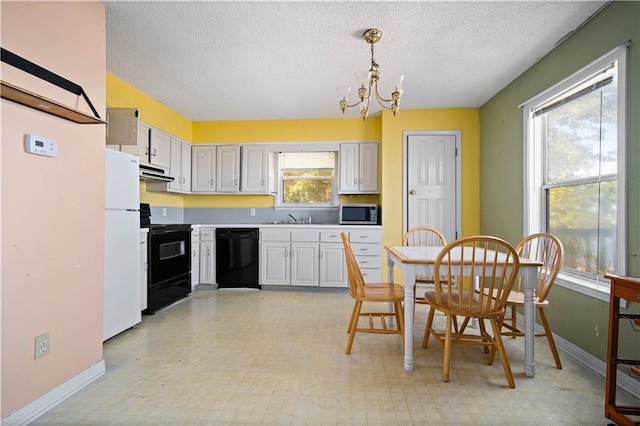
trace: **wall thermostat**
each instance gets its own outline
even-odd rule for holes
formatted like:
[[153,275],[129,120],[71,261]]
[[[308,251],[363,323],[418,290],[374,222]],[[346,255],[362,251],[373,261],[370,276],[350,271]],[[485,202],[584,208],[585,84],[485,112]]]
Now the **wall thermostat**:
[[57,141],[53,139],[45,137],[32,134],[25,134],[25,149],[27,153],[35,154],[40,155],[51,157],[56,157],[57,153]]

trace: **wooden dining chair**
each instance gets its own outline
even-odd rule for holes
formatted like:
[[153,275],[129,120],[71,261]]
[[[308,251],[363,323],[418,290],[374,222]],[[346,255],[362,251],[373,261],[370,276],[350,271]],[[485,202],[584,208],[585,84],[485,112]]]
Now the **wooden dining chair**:
[[[404,316],[402,304],[404,297],[404,289],[401,285],[392,283],[385,283],[365,284],[361,271],[358,265],[347,236],[343,231],[341,235],[344,247],[351,297],[355,300],[348,327],[349,335],[345,354],[350,354],[356,332],[384,334],[399,334],[404,338]],[[362,310],[364,301],[368,306],[372,303],[376,303],[381,306],[379,310],[363,312]],[[386,321],[391,317],[395,318],[395,326]],[[388,310],[390,304],[393,311]],[[361,322],[360,318],[367,318]]]
[[[507,299],[516,280],[519,267],[517,251],[505,241],[491,236],[473,236],[454,241],[445,246],[435,260],[434,268],[435,290],[425,292],[425,299],[430,308],[422,347],[427,348],[429,337],[433,336],[437,343],[444,349],[443,372],[443,381],[449,381],[452,344],[477,345],[498,353],[510,388],[515,388],[515,383],[506,352],[501,339],[499,322],[504,316]],[[467,329],[454,330],[454,323],[456,316],[478,319],[479,332],[465,332]],[[433,323],[435,310],[444,313],[446,323],[444,332],[435,330]],[[447,285],[448,280],[441,277],[457,277],[457,287]],[[491,323],[492,335],[487,332],[485,321]],[[494,361],[490,356],[489,365]]]
[[[546,337],[557,368],[562,370],[562,366],[549,323],[545,313],[545,308],[549,306],[548,296],[564,260],[564,251],[562,243],[553,235],[546,233],[536,233],[526,237],[517,245],[516,250],[520,257],[540,261],[543,265],[539,268],[535,293],[534,303],[537,308],[545,332],[536,333],[535,337]],[[518,328],[516,318],[517,308],[524,306],[524,293],[520,286],[521,281],[519,278],[516,285],[507,298],[506,312],[500,323],[502,336],[524,336],[524,331]]]
[[[426,226],[418,226],[410,229],[404,234],[402,242],[403,246],[416,246],[439,247],[443,247],[447,244],[446,239],[440,231],[434,228]],[[433,276],[427,275],[417,275],[415,281],[416,286],[414,290],[414,296],[415,303],[423,304],[427,303],[418,287],[428,285],[433,286],[435,283]]]

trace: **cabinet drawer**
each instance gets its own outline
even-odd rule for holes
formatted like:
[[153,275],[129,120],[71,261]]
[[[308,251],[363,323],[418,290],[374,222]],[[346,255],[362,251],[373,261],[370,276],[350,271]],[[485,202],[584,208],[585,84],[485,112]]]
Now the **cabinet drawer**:
[[365,283],[378,283],[382,281],[381,276],[382,278],[382,272],[380,268],[361,268],[361,272],[363,276]]
[[349,239],[351,243],[360,243],[358,242],[367,243],[381,243],[381,232],[378,230],[351,230],[349,233]]
[[215,229],[201,229],[200,232],[200,240],[213,241],[215,233]]
[[380,256],[356,256],[356,258],[357,262],[361,269],[362,268],[381,268],[381,261]]
[[381,245],[379,244],[352,243],[351,245],[353,251],[356,256],[360,255],[381,256]]
[[311,230],[307,229],[305,230],[301,229],[291,230],[291,241],[300,242],[319,242],[319,235],[320,231],[316,230]]
[[333,229],[335,230],[324,230],[320,232],[320,241],[323,242],[342,242],[341,235],[342,230],[337,229]]
[[261,241],[291,241],[291,230],[275,229],[260,229],[260,237]]

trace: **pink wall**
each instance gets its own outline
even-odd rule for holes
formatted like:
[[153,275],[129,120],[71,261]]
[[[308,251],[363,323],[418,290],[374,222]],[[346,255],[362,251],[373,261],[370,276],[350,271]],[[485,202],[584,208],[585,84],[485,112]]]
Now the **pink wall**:
[[[104,205],[104,125],[81,125],[2,99],[1,103],[2,139],[0,159],[2,216],[0,225],[1,245],[1,405],[0,418],[4,418],[101,361],[102,345]],[[106,62],[104,5],[97,1],[67,2],[23,2],[1,1],[1,43],[3,47],[82,86],[103,118],[106,98],[105,89]],[[2,63],[2,80],[92,114],[83,99]],[[28,132],[56,139],[59,151],[56,159],[24,153],[24,137]],[[51,342],[50,355],[34,360],[34,337],[50,332]]]

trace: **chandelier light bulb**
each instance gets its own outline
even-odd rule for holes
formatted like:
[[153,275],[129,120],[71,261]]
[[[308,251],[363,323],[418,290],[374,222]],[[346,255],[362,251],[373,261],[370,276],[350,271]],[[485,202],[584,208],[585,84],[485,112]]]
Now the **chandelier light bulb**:
[[351,86],[344,85],[337,87],[338,96],[339,94],[340,99],[345,100],[347,100],[350,94],[351,90]]

